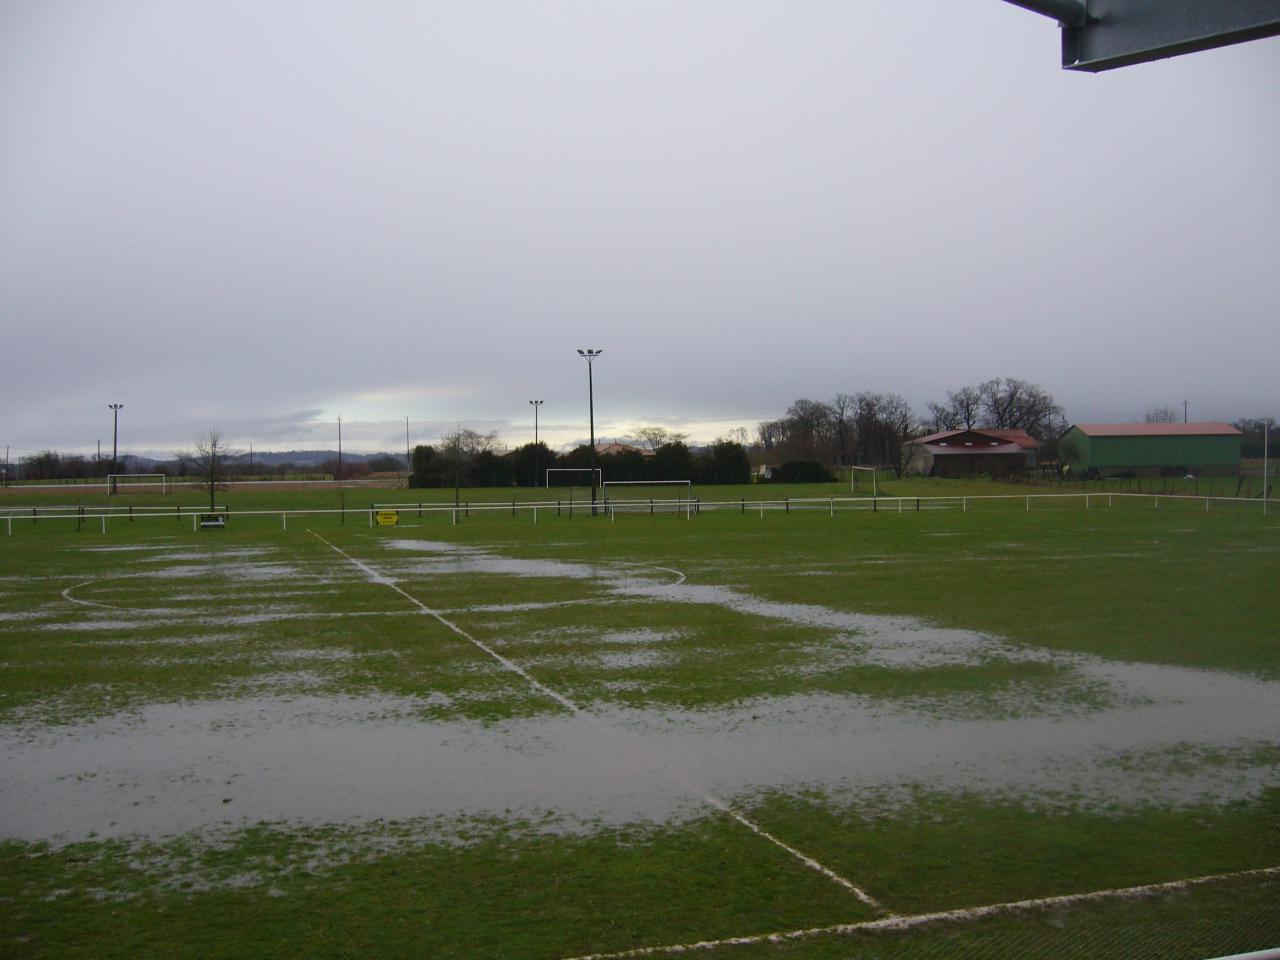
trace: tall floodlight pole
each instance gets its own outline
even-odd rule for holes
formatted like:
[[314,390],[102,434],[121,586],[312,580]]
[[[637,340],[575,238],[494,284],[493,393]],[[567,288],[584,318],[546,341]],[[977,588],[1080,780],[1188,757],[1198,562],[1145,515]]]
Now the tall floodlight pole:
[[534,471],[533,486],[537,487],[536,478],[539,464],[538,435],[538,415],[539,407],[543,404],[544,400],[528,400],[529,404],[533,406],[535,418],[535,438],[534,442],[535,446],[534,455]]
[[107,405],[113,412],[113,445],[112,472],[113,474],[118,472],[117,462],[118,444],[118,411],[124,407],[123,403],[111,403]]
[[603,353],[603,349],[577,349],[578,354],[588,362],[589,380],[590,452],[591,497],[592,507],[592,516],[596,516],[597,484],[597,455],[594,431],[593,382],[593,361]]
[[406,449],[406,470],[407,476],[412,474],[411,450],[410,448],[409,429],[409,417],[405,416],[405,423]]
[[340,415],[337,418],[338,444],[338,454],[337,475],[334,480],[340,480],[342,475],[342,430],[341,432],[342,419]]

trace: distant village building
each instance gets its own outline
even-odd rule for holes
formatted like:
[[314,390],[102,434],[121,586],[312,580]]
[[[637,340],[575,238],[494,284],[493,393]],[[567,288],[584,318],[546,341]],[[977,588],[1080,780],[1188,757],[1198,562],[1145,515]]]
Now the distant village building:
[[1229,424],[1220,422],[1191,423],[1075,424],[1059,440],[1059,456],[1066,469],[1074,476],[1212,476],[1233,475],[1239,473],[1241,457],[1241,432]]
[[906,472],[911,474],[944,477],[979,475],[1004,476],[1022,472],[1037,465],[1040,442],[1021,429],[972,428],[943,431],[910,441],[907,445]]

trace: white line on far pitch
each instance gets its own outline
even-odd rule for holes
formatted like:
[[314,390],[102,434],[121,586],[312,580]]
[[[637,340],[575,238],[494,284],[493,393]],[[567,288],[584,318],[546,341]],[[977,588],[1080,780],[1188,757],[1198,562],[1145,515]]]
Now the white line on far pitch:
[[[387,586],[456,634],[471,643],[509,670],[523,678],[536,690],[570,711],[573,715],[589,722],[614,739],[627,743],[634,748],[643,746],[632,741],[558,692],[538,680],[517,664],[497,652],[400,587],[394,579],[379,573],[368,564],[355,558],[314,531],[308,532],[362,571],[371,582]],[[702,787],[682,777],[671,774],[681,785],[707,804],[724,813],[756,835],[770,842],[806,866],[847,890],[866,905],[891,918],[895,915],[873,896],[813,858],[784,842],[747,817],[732,809],[728,803]]]

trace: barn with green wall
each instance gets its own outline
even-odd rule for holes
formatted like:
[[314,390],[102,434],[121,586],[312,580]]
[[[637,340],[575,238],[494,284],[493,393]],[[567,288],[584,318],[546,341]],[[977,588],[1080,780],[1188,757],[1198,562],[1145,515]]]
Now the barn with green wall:
[[1074,475],[1097,473],[1106,476],[1232,475],[1239,472],[1241,455],[1241,433],[1227,423],[1208,422],[1172,424],[1075,424],[1059,440],[1059,457]]

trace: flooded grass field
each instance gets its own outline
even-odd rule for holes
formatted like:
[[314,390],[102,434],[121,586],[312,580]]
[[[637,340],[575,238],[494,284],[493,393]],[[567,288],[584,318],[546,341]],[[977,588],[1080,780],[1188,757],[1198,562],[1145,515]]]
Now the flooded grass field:
[[19,524],[0,543],[0,936],[4,956],[317,956],[547,957],[672,955],[689,947],[728,957],[1133,956],[1134,937],[1161,943],[1161,956],[1201,957],[1280,944],[1280,522],[1249,510],[1206,513],[1190,504],[1154,511],[1131,506],[960,512],[664,516],[426,519],[393,529],[248,517],[203,534],[166,521]]

